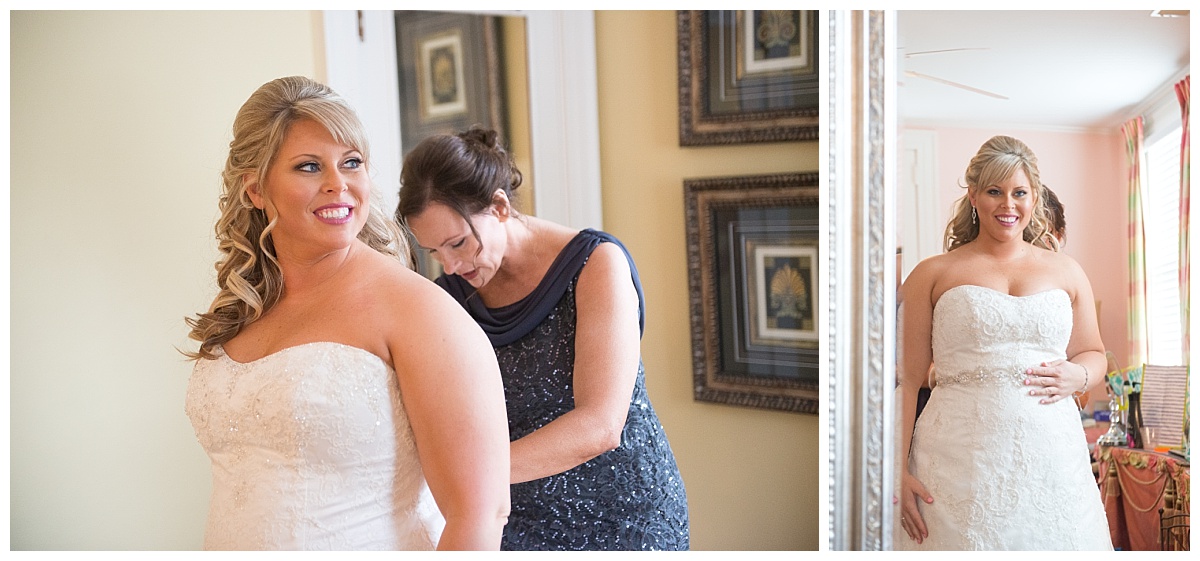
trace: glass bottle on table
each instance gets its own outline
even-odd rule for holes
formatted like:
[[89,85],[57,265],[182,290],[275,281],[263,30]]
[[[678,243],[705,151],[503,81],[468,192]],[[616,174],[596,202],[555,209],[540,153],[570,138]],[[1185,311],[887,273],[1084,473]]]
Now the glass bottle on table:
[[1122,405],[1123,397],[1121,394],[1110,392],[1111,397],[1110,402],[1110,425],[1108,431],[1098,439],[1097,443],[1102,446],[1129,446],[1128,434],[1126,430],[1123,418]]

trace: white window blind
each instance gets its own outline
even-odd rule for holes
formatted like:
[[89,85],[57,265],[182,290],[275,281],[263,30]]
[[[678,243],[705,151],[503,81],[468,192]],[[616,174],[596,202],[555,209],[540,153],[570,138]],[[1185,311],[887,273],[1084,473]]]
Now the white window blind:
[[1183,365],[1180,296],[1178,276],[1179,252],[1179,198],[1181,127],[1178,123],[1171,127],[1161,127],[1155,140],[1146,145],[1143,163],[1145,193],[1144,210],[1147,310],[1146,319],[1148,331],[1148,363],[1158,365]]

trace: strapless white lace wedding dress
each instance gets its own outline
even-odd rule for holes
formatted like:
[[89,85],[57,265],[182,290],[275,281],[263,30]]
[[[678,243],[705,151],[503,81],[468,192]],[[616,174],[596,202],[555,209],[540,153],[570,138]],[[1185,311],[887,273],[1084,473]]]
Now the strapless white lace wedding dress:
[[250,363],[236,363],[221,351],[215,360],[198,360],[189,381],[185,407],[199,441],[212,460],[213,489],[205,535],[205,549],[340,550],[388,549],[433,550],[445,524],[424,479],[394,371],[380,357],[361,349],[336,343],[322,342],[291,347]]
[[897,522],[894,542],[896,549],[955,550],[1112,550],[1109,531],[1098,488],[1091,471],[1089,453],[1077,407],[1071,398],[1046,406],[1023,385],[1025,368],[1064,358],[1072,327],[1072,306],[1068,295],[1060,288],[1019,298],[978,286],[964,285],[945,291],[937,303],[933,314],[932,345],[937,384],[915,427],[909,462],[910,472],[927,487],[935,502],[919,505],[928,529],[928,537],[920,546],[910,539]]

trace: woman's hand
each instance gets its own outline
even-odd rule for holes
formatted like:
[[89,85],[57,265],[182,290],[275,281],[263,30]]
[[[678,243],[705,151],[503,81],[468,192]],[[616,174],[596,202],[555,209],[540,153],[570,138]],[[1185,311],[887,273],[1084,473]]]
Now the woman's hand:
[[531,481],[571,469],[621,445],[622,436],[639,370],[640,351],[639,298],[625,253],[614,243],[601,243],[594,250],[579,275],[576,293],[575,357],[572,377],[575,408],[512,443],[512,483]]
[[932,504],[933,498],[923,484],[906,470],[902,475],[900,495],[900,519],[901,525],[911,539],[920,544],[928,535],[927,528],[918,508],[917,502],[918,498],[926,504]]
[[1025,385],[1030,387],[1029,396],[1043,396],[1039,403],[1046,404],[1052,404],[1070,397],[1075,393],[1085,390],[1088,374],[1085,366],[1061,359],[1049,362],[1043,362],[1038,366],[1027,369],[1026,374]]

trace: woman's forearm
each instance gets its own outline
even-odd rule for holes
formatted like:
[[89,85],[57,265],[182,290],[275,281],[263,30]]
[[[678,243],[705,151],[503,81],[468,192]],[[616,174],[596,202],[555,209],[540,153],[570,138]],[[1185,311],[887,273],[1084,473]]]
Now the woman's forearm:
[[1069,359],[1069,362],[1075,363],[1086,369],[1084,384],[1077,392],[1081,394],[1085,394],[1089,392],[1094,388],[1103,384],[1107,374],[1107,368],[1108,364],[1106,355],[1102,351],[1092,350],[1078,353]]
[[618,419],[600,414],[590,414],[585,410],[576,409],[566,413],[539,429],[511,443],[510,451],[512,478],[514,484],[538,479],[566,471],[619,446],[625,418]]
[[507,521],[507,508],[492,512],[481,511],[477,513],[446,518],[446,523],[437,547],[438,550],[459,550],[463,551],[486,550],[499,550],[503,528]]

